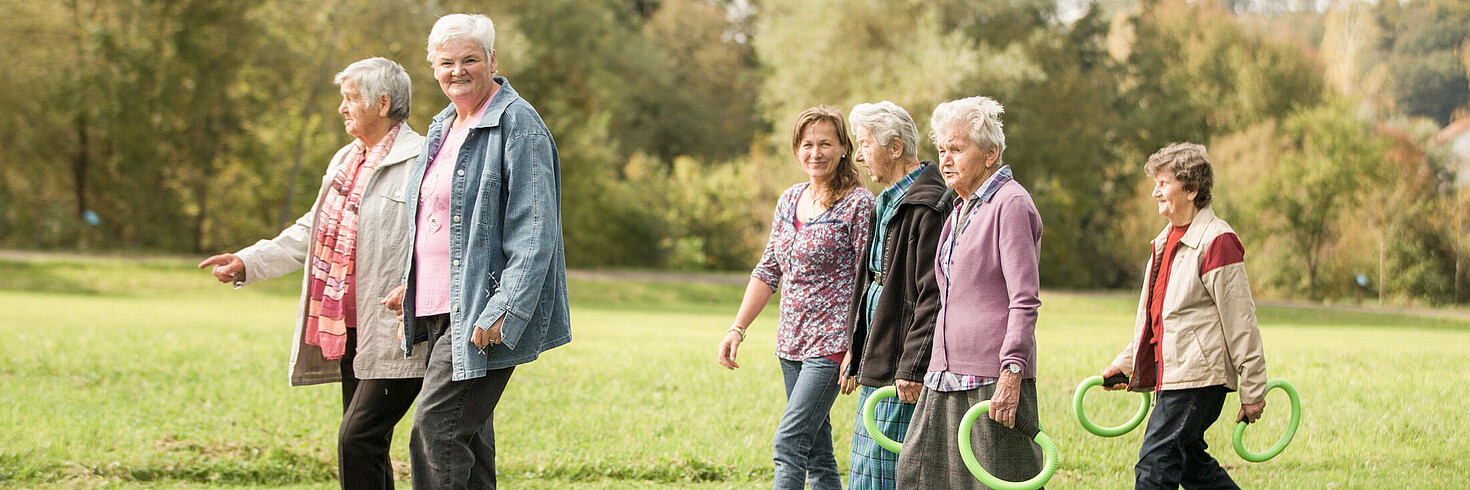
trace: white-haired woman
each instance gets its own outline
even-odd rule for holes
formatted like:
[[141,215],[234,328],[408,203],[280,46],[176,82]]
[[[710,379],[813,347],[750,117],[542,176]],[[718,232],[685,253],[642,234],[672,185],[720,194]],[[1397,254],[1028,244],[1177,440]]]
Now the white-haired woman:
[[1134,333],[1128,345],[1103,372],[1104,377],[1126,374],[1131,380],[1106,388],[1157,393],[1135,469],[1135,489],[1194,488],[1238,488],[1231,477],[1207,451],[1204,433],[1218,419],[1226,394],[1239,388],[1241,407],[1235,420],[1254,423],[1265,409],[1267,366],[1245,266],[1243,245],[1231,226],[1215,214],[1212,205],[1213,170],[1204,145],[1177,142],[1158,151],[1146,163],[1144,172],[1155,181],[1153,193],[1159,211],[1169,222],[1151,242],[1151,259],[1146,269]]
[[984,488],[962,462],[958,441],[955,435],[968,408],[982,401],[990,400],[989,421],[976,421],[971,433],[975,457],[993,476],[1012,481],[1027,480],[1041,471],[1042,455],[1029,436],[1011,428],[1019,425],[1039,426],[1035,378],[1037,370],[1035,330],[1039,300],[1039,255],[1042,221],[1031,197],[1000,158],[1005,148],[1001,105],[988,97],[972,97],[941,103],[931,116],[931,138],[937,147],[945,183],[958,194],[957,208],[944,225],[934,266],[942,303],[936,319],[931,358],[920,397],[898,463],[898,488]]
[[[947,191],[938,163],[918,160],[918,129],[908,112],[890,101],[855,105],[848,116],[855,135],[855,161],[866,168],[872,179],[886,187],[878,196],[869,240],[860,252],[857,283],[849,309],[847,322],[850,347],[842,376],[844,392],[850,392],[856,383],[862,385],[858,407],[878,388],[891,385],[897,388],[898,397],[881,400],[874,411],[878,429],[902,439],[911,419],[930,360],[934,322],[941,302],[933,265],[944,221],[953,207],[954,194]],[[860,410],[854,428],[849,480],[849,489],[895,489],[897,455],[880,447],[865,431]]]
[[411,175],[407,191],[413,252],[405,286],[384,300],[404,313],[404,349],[411,353],[410,343],[426,339],[429,361],[415,415],[411,451],[412,478],[415,489],[495,488],[494,412],[515,367],[535,360],[543,352],[571,341],[561,223],[559,157],[551,134],[536,110],[513,89],[507,79],[497,75],[493,22],[483,15],[451,14],[438,19],[429,36],[427,49],[437,82],[451,103],[431,123],[423,150]]
[[272,240],[263,240],[236,253],[208,257],[198,267],[213,267],[213,274],[221,282],[243,285],[271,279],[307,266],[291,354],[290,381],[293,386],[342,381],[343,412],[338,441],[339,474],[342,488],[392,488],[394,475],[388,453],[394,427],[416,399],[424,372],[425,354],[404,357],[397,344],[397,318],[377,301],[400,284],[408,254],[409,216],[403,192],[411,161],[418,156],[424,139],[405,124],[410,112],[410,78],[400,65],[384,58],[370,58],[353,63],[334,77],[343,98],[339,106],[347,133],[356,139],[336,153],[324,175],[319,195],[311,210]]

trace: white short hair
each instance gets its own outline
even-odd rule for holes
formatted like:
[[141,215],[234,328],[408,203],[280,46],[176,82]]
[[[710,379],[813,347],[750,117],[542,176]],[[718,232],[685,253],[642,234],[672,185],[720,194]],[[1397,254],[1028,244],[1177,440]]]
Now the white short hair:
[[875,103],[863,103],[855,105],[849,114],[849,123],[855,132],[858,127],[865,128],[880,145],[886,149],[891,149],[892,142],[896,137],[903,145],[903,156],[917,158],[917,127],[909,113],[899,106],[887,100]]
[[391,101],[387,116],[392,119],[405,120],[409,117],[411,105],[411,79],[402,66],[391,60],[381,57],[374,57],[352,63],[334,77],[334,83],[340,85],[349,80],[363,97],[367,108],[374,108],[380,96],[387,95]]
[[435,53],[447,43],[460,40],[474,40],[480,44],[487,58],[493,53],[495,37],[494,25],[490,18],[480,14],[450,14],[439,18],[435,23],[428,38],[427,49],[427,58],[432,63]]
[[998,153],[1003,153],[1006,145],[1001,117],[1004,113],[1004,107],[992,98],[980,96],[975,96],[941,103],[935,108],[931,118],[931,141],[937,144],[940,137],[957,128],[965,128],[972,143],[982,149],[997,148]]

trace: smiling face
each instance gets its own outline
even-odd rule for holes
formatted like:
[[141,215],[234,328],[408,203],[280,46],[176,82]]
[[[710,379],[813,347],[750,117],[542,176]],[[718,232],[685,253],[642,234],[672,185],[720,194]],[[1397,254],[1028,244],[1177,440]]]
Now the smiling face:
[[813,181],[826,181],[833,176],[842,156],[846,154],[848,148],[842,145],[834,124],[827,120],[818,120],[808,125],[803,132],[797,146],[796,153],[802,169],[810,176]]
[[982,149],[971,141],[966,127],[960,125],[944,133],[936,140],[940,161],[940,168],[947,186],[967,198],[976,191],[986,178],[995,172],[999,155],[995,148]]
[[472,39],[455,39],[444,43],[433,55],[434,75],[442,90],[456,106],[463,108],[473,106],[486,100],[498,87],[492,78],[497,69],[495,56],[492,52],[488,57],[479,43]]
[[1154,178],[1155,184],[1152,194],[1158,204],[1159,214],[1167,218],[1176,225],[1188,224],[1198,211],[1194,203],[1198,191],[1186,191],[1184,183],[1177,179],[1175,172],[1161,168],[1155,174]]
[[894,145],[896,152],[883,147],[876,139],[867,128],[859,126],[855,130],[855,143],[854,160],[865,168],[873,180],[890,186],[901,178],[899,160],[902,150],[900,143]]
[[387,114],[389,110],[389,102],[386,96],[382,97],[374,107],[367,107],[366,101],[354,83],[350,80],[344,80],[340,86],[342,100],[339,106],[339,112],[344,118],[345,132],[365,142],[371,142],[375,141],[383,127],[387,126]]

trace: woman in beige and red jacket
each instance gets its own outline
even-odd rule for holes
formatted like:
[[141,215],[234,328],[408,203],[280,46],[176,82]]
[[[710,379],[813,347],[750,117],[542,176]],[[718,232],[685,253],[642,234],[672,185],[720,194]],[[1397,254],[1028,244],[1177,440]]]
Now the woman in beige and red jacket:
[[1204,146],[1182,142],[1166,147],[1151,156],[1144,170],[1155,182],[1153,196],[1169,224],[1153,241],[1133,337],[1125,350],[1102,372],[1104,377],[1125,373],[1131,381],[1106,388],[1156,393],[1156,399],[1135,470],[1135,488],[1238,488],[1225,470],[1207,452],[1203,433],[1218,419],[1227,392],[1239,390],[1242,407],[1236,419],[1252,423],[1262,414],[1267,376],[1261,337],[1243,261],[1244,250],[1234,230],[1211,210],[1213,172]]

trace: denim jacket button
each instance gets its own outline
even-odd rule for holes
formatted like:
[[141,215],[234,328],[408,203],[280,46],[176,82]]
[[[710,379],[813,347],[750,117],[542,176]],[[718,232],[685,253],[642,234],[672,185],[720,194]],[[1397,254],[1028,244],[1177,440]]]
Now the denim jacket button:
[[461,176],[465,175],[465,171],[463,169],[459,169],[457,172],[459,176]]
[[458,223],[461,221],[461,217],[457,215],[453,217],[453,222]]
[[457,266],[456,267],[460,265],[460,261],[457,259],[453,261],[453,266]]

